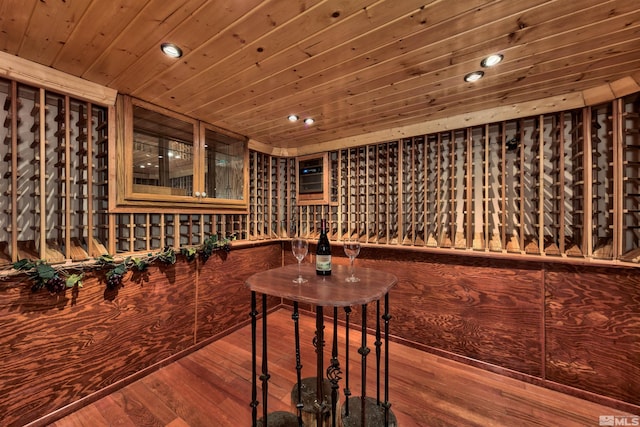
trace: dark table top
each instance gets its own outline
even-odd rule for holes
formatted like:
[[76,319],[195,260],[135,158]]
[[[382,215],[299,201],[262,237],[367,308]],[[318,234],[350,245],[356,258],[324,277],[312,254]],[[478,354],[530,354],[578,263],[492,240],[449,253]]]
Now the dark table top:
[[397,276],[386,272],[372,269],[359,267],[355,267],[355,274],[361,281],[353,283],[345,281],[350,274],[350,270],[348,266],[333,264],[331,276],[317,276],[315,270],[315,265],[304,263],[301,268],[303,278],[308,279],[306,283],[299,284],[292,282],[298,275],[298,264],[293,264],[256,273],[247,279],[245,284],[251,291],[305,303],[309,303],[318,306],[334,306],[339,307],[365,304],[380,299],[397,283]]

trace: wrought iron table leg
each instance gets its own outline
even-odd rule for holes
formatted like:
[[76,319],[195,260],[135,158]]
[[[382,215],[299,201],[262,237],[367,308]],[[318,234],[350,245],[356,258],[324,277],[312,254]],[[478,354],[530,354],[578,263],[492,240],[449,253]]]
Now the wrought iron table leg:
[[362,355],[362,364],[361,379],[362,383],[361,390],[362,388],[361,399],[361,426],[364,427],[366,426],[366,376],[367,360],[367,356],[370,350],[367,346],[367,304],[362,304],[362,344],[358,352]]
[[[376,339],[375,343],[376,359],[376,404],[380,406],[380,386],[381,360],[381,347],[382,343],[381,339],[380,316],[380,300],[377,300],[376,305]],[[386,348],[385,351],[386,354]]]
[[324,381],[324,359],[323,355],[324,341],[324,329],[323,306],[316,306],[316,342],[317,364],[317,369],[316,376],[317,380],[316,409],[316,414],[317,426],[321,427],[323,422],[323,416],[325,408],[323,385]]
[[258,313],[256,307],[256,294],[253,290],[251,293],[251,309],[250,313],[251,319],[252,352],[252,399],[250,405],[252,408],[252,426],[257,427],[257,408],[258,404],[257,397],[257,359],[256,355],[257,351],[257,315]]
[[264,293],[262,296],[262,323],[263,329],[262,333],[263,337],[262,341],[262,373],[261,377],[262,383],[263,411],[263,425],[268,427],[268,407],[267,403],[268,397],[268,383],[270,376],[268,372],[267,351],[267,318],[266,314],[267,310],[267,297]]
[[302,368],[300,354],[300,346],[299,323],[299,315],[298,302],[293,302],[293,313],[292,318],[294,322],[295,348],[296,361],[297,383],[297,391],[298,401],[296,404],[298,421],[299,427],[302,427],[303,425],[302,411],[304,406],[302,396],[302,387],[301,370]]
[[331,362],[327,369],[327,377],[331,384],[331,412],[332,426],[337,426],[337,420],[336,415],[339,383],[341,376],[340,364],[338,358],[338,308],[334,306],[333,319],[333,332],[332,355]]
[[345,398],[345,417],[348,417],[350,413],[349,408],[349,400],[352,394],[349,387],[349,343],[350,321],[351,307],[347,306],[344,308],[346,317],[345,324],[345,338],[346,342],[345,351],[345,386],[344,390]]
[[390,418],[390,409],[391,405],[389,401],[389,389],[388,385],[389,381],[389,322],[391,318],[389,311],[389,297],[388,292],[385,296],[385,303],[383,319],[385,324],[385,385],[384,396],[385,418],[385,426],[389,426]]

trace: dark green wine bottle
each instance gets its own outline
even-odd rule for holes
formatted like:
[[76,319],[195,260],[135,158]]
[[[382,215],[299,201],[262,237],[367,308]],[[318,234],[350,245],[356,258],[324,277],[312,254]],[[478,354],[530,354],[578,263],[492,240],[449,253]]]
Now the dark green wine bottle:
[[327,225],[326,220],[323,219],[321,223],[321,231],[316,250],[316,271],[317,275],[331,275],[331,249],[329,241],[327,235]]

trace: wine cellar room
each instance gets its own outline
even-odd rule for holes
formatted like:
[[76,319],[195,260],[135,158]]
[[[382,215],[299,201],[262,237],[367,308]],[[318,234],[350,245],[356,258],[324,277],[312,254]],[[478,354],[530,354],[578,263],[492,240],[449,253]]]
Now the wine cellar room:
[[[335,265],[350,265],[342,245],[351,238],[361,243],[355,266],[396,274],[398,283],[389,293],[391,343],[516,382],[554,392],[635,421],[640,413],[640,34],[640,8],[631,0],[585,1],[581,8],[560,0],[515,2],[482,0],[446,6],[444,2],[302,1],[296,11],[277,2],[180,1],[173,7],[154,0],[138,4],[13,1],[1,6],[0,35],[0,140],[0,320],[1,426],[63,426],[72,415],[156,371],[246,328],[250,324],[248,278],[256,273],[295,263],[290,238],[300,236],[310,244],[303,264],[315,263],[315,251],[324,221]],[[393,408],[416,425],[461,425],[464,415],[445,415],[428,407],[404,408],[401,401]],[[546,425],[552,419],[527,406],[530,416],[473,409],[494,425]],[[292,300],[268,297],[268,313],[294,310]],[[575,415],[575,425],[598,425],[598,419]],[[435,388],[428,377],[418,377],[416,390]],[[181,57],[166,57],[160,49],[169,42]],[[303,315],[315,315],[317,307],[301,304]],[[485,64],[492,53],[498,64]]]

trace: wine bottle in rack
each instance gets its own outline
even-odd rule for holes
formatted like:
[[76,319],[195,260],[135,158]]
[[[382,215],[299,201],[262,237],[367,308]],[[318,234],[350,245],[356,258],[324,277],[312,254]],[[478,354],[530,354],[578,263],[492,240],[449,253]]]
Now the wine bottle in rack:
[[316,271],[317,275],[322,275],[324,276],[331,275],[331,249],[329,241],[327,235],[327,222],[323,219],[321,222],[321,228],[320,235],[317,246],[316,251]]

